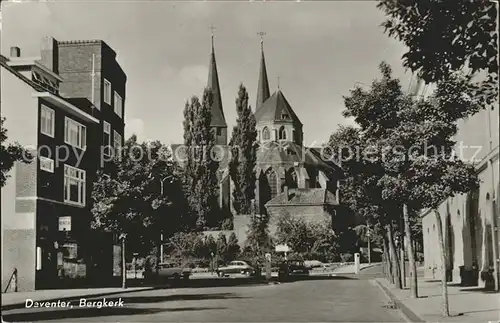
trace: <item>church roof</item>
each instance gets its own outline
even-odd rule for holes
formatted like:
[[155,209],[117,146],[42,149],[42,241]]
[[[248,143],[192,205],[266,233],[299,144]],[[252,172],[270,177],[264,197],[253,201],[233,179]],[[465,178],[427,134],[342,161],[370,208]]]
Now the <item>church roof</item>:
[[268,165],[272,165],[295,166],[296,163],[313,166],[327,170],[337,170],[341,168],[333,162],[321,157],[320,148],[310,148],[302,146],[292,142],[281,142],[272,141],[261,144],[257,151],[257,166],[262,169],[266,169]]
[[270,92],[268,79],[263,48],[263,45],[261,41],[261,57],[259,74],[259,78],[257,90],[257,96],[256,107],[255,111],[259,110],[262,106],[265,101],[270,97]]
[[310,188],[306,189],[289,189],[289,198],[287,199],[284,191],[266,203],[266,206],[272,206],[295,205],[338,205],[337,199],[334,194],[325,188]]
[[278,89],[275,93],[264,102],[260,109],[256,110],[255,116],[257,123],[261,122],[265,122],[286,121],[282,118],[282,114],[286,114],[289,116],[289,120],[297,124],[302,125],[302,124],[283,94],[281,90]]
[[209,69],[209,73],[208,78],[207,87],[211,89],[213,93],[213,103],[211,109],[212,114],[211,127],[227,127],[225,119],[222,105],[221,92],[220,88],[217,68],[213,43],[213,38],[212,40],[212,51],[210,55]]

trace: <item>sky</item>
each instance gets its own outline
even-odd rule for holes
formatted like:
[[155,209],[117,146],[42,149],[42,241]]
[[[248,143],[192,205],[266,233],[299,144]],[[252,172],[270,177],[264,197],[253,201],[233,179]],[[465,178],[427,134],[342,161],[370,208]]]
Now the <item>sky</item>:
[[126,136],[136,133],[140,140],[159,140],[166,144],[182,143],[183,133],[182,123],[184,106],[187,99],[194,95],[200,96],[207,82],[211,35],[210,25],[215,27],[215,49],[224,111],[230,134],[236,119],[235,100],[240,82],[248,88],[251,106],[255,106],[260,57],[260,31],[265,31],[264,44],[268,76],[272,93],[277,89],[278,77],[281,90],[304,125],[304,144],[311,146],[325,142],[340,124],[353,124],[342,116],[343,98],[357,82],[368,84],[379,75],[378,65],[383,61],[388,62],[406,87],[411,76],[402,68],[401,57],[405,50],[404,45],[384,34],[380,24],[384,19],[382,12],[377,9],[375,1],[304,1],[298,2],[198,1],[95,1],[67,1],[2,3],[1,53],[7,57],[11,46],[21,47],[22,56],[38,56],[42,36],[52,36],[58,40],[102,39],[117,52],[117,60],[127,75],[125,110]]

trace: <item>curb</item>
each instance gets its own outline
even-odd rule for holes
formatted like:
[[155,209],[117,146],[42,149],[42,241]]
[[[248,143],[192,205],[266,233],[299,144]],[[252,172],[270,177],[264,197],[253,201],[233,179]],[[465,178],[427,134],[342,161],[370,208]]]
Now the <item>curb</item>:
[[[45,302],[56,302],[64,298],[65,300],[72,301],[82,298],[100,297],[126,293],[137,292],[148,290],[152,290],[156,287],[143,287],[145,288],[140,288],[132,290],[126,289],[118,291],[92,294],[93,293],[64,297],[60,297],[54,298],[44,299],[38,300]],[[15,309],[24,308],[25,306],[25,300],[20,302],[15,302],[11,304],[1,306],[1,310],[3,311]]]
[[374,279],[375,284],[379,287],[390,301],[395,304],[397,308],[403,316],[407,322],[425,322],[427,321],[414,312],[409,308],[390,291],[385,285],[385,284],[380,281],[380,279]]

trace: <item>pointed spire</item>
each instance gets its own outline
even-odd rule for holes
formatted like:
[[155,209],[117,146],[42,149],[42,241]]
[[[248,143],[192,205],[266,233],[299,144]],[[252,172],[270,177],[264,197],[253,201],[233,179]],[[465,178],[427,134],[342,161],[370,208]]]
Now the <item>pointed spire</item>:
[[213,103],[211,109],[212,113],[212,117],[211,126],[216,127],[227,127],[223,111],[222,104],[220,87],[216,62],[215,56],[214,43],[214,32],[215,27],[211,26],[210,28],[212,32],[211,35],[211,45],[212,45],[210,57],[209,68],[209,73],[208,78],[207,87],[211,89],[213,93]]
[[257,94],[256,111],[260,108],[265,101],[270,97],[269,83],[268,80],[266,67],[264,54],[263,43],[263,36],[267,33],[263,32],[259,32],[258,34],[261,38],[260,42],[261,46],[261,58],[259,76],[258,86],[257,90]]

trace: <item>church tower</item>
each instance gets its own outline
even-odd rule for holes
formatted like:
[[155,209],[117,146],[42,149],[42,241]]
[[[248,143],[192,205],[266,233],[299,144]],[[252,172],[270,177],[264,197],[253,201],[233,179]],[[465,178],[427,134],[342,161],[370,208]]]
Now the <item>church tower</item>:
[[209,72],[208,77],[207,88],[211,89],[213,93],[213,103],[211,107],[212,118],[211,122],[211,126],[214,130],[214,134],[216,137],[216,145],[227,145],[227,126],[223,110],[218,74],[215,56],[214,43],[214,35],[212,31],[211,40],[211,51],[209,65]]
[[265,62],[262,36],[265,34],[261,32],[261,59],[258,85],[257,92],[257,104],[255,114],[257,132],[259,142],[264,143],[271,141],[282,141],[291,142],[301,146],[303,141],[303,125],[295,113],[279,87],[277,91],[270,96],[269,85]]
[[257,98],[255,111],[259,110],[264,102],[270,97],[269,83],[268,80],[264,54],[263,45],[263,39],[262,37],[266,34],[263,32],[258,33],[261,37],[261,59],[260,64],[259,77],[257,91]]

